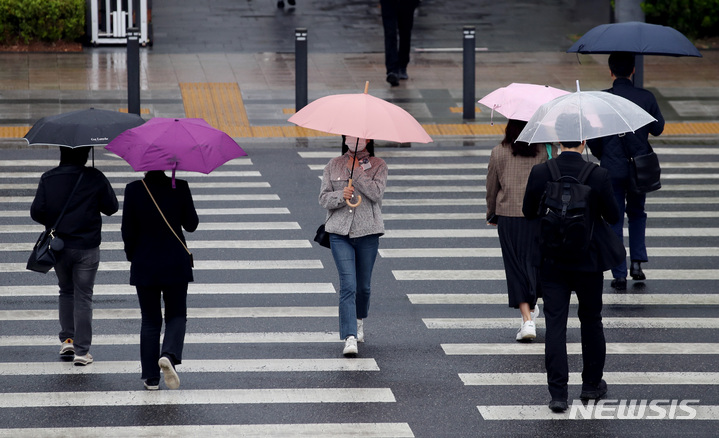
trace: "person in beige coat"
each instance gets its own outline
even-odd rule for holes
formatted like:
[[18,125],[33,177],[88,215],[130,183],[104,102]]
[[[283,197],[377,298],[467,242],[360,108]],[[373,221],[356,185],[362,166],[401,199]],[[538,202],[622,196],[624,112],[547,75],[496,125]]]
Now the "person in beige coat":
[[534,320],[539,316],[540,310],[536,300],[540,295],[538,290],[537,269],[532,263],[531,255],[537,243],[538,227],[538,219],[527,220],[521,211],[529,173],[534,165],[547,161],[548,158],[556,156],[556,147],[550,145],[515,142],[527,122],[509,118],[502,142],[491,151],[486,184],[487,223],[497,226],[507,282],[509,307],[520,309],[522,322],[516,336],[516,341],[525,342],[533,340],[536,336],[536,328]]

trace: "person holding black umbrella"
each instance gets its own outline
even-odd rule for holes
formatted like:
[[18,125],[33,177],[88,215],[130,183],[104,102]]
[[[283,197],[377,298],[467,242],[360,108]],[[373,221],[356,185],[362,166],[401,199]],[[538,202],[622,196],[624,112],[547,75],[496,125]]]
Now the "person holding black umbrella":
[[102,225],[101,213],[110,216],[119,210],[119,203],[109,182],[103,173],[97,169],[86,165],[91,146],[74,148],[60,147],[60,165],[42,174],[30,211],[32,219],[48,228],[56,222],[67,202],[67,207],[61,221],[57,226],[56,234],[64,241],[64,250],[59,253],[57,263],[54,268],[57,276],[59,288],[60,355],[64,358],[72,359],[75,365],[82,366],[93,363],[93,358],[89,351],[92,340],[93,289],[100,258],[101,229]]
[[343,154],[331,160],[324,169],[319,199],[320,206],[328,210],[325,228],[330,235],[331,250],[340,278],[339,316],[340,338],[345,341],[343,352],[344,356],[355,356],[358,352],[357,342],[365,342],[364,319],[368,316],[370,301],[372,272],[379,246],[379,238],[385,231],[381,211],[381,204],[386,185],[388,171],[385,161],[374,156],[372,140],[354,138],[348,136],[343,142]]

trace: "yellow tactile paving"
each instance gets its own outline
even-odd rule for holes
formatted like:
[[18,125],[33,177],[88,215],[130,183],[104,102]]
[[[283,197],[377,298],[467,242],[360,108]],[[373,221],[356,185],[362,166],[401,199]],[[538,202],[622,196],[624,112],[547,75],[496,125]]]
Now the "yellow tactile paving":
[[236,83],[180,83],[186,117],[191,118],[203,118],[211,125],[226,132],[232,131],[237,127],[249,127],[249,123],[239,87]]
[[[296,126],[248,126],[232,125],[219,128],[234,138],[283,138],[306,137],[322,137],[335,135]],[[450,136],[499,136],[504,134],[505,124],[424,124],[424,128],[431,137]],[[695,135],[719,135],[719,122],[707,122],[703,123],[667,123],[661,137]],[[0,126],[0,138],[22,138],[29,130],[31,126]]]

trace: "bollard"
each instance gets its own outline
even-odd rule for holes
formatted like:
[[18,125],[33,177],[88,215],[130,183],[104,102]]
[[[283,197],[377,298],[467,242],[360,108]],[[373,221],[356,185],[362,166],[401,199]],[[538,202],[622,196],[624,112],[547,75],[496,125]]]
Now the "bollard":
[[140,70],[139,41],[140,33],[139,28],[135,27],[127,28],[127,59],[126,63],[127,69],[128,93],[128,113],[132,113],[140,115]]
[[475,119],[475,26],[464,26],[463,31],[463,119]]
[[639,54],[635,54],[635,72],[633,76],[633,82],[634,86],[639,88],[643,88],[644,70],[644,63],[643,61],[644,55]]
[[295,74],[296,78],[296,84],[295,111],[301,110],[308,102],[308,96],[307,55],[307,28],[295,28],[295,64],[296,70]]

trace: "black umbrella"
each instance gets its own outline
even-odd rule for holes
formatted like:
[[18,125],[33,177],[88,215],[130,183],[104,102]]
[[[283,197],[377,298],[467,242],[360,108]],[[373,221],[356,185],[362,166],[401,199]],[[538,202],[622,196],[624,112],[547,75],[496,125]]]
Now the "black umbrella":
[[[638,55],[685,56],[702,57],[699,51],[682,33],[671,27],[633,21],[628,22],[605,24],[594,27],[585,34],[567,50],[567,53],[598,54],[609,54],[613,52],[629,52]],[[634,81],[636,86],[643,87],[643,60],[640,56],[636,56],[636,70]]]
[[73,148],[87,146],[105,146],[118,135],[128,129],[141,125],[145,122],[139,115],[91,108],[83,110],[69,112],[45,117],[37,121],[24,137],[29,145],[49,145]]

